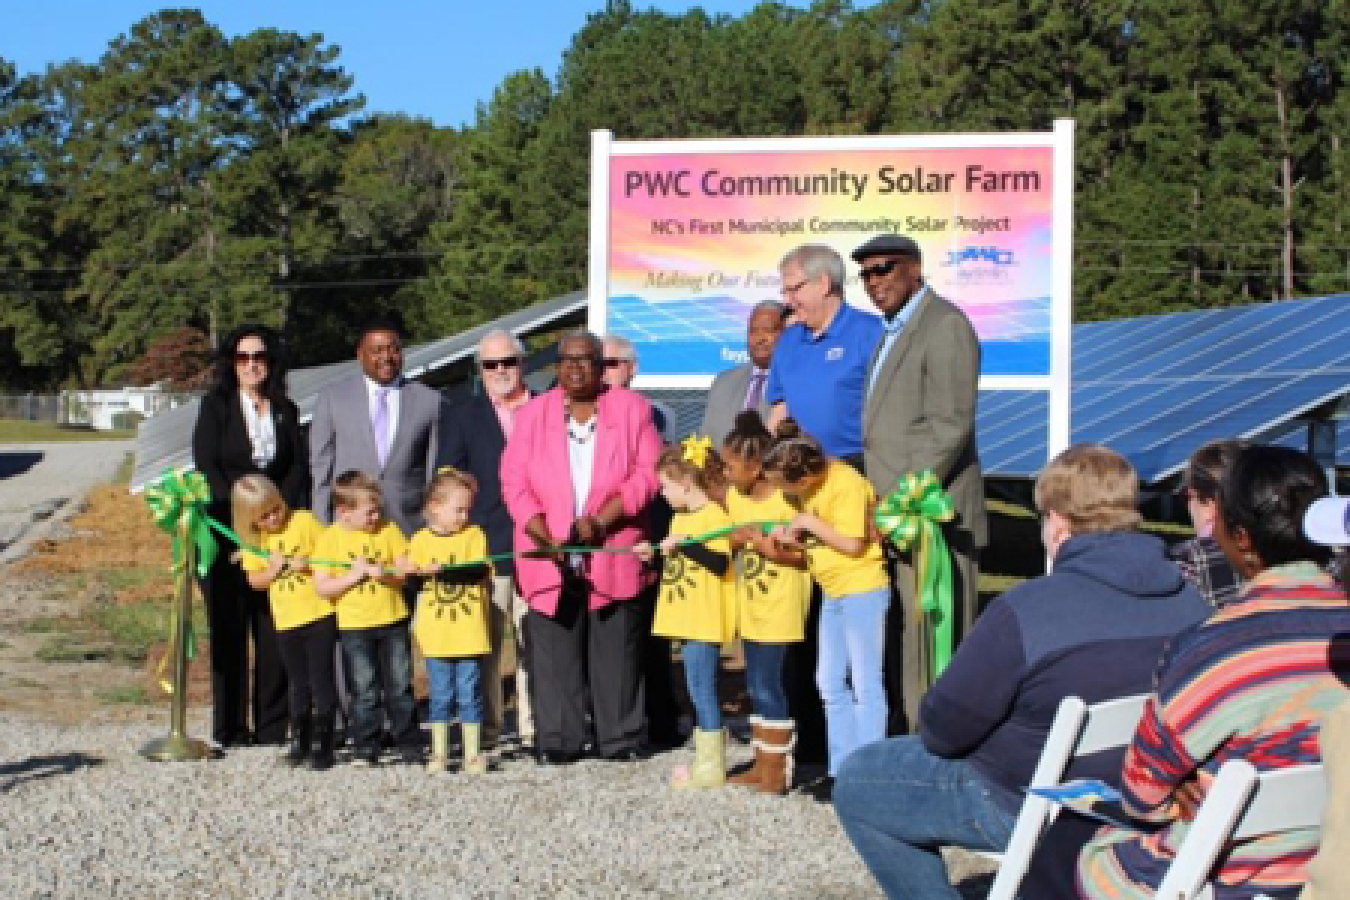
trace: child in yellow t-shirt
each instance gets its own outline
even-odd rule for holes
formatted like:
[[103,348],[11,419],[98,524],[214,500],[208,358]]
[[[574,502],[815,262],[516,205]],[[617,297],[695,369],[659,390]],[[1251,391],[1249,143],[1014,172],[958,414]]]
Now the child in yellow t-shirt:
[[493,572],[487,562],[445,569],[450,564],[487,557],[486,537],[481,528],[468,522],[477,486],[473,476],[448,466],[438,470],[427,491],[424,509],[427,526],[412,536],[408,553],[410,570],[422,577],[412,632],[425,661],[429,687],[429,716],[432,744],[427,770],[434,773],[445,771],[448,761],[448,731],[452,713],[457,710],[461,727],[464,773],[483,774],[487,772],[487,758],[480,752],[483,715],[481,664],[490,647],[487,623],[487,582]]
[[772,536],[783,545],[804,550],[811,575],[820,585],[823,597],[818,636],[817,684],[826,713],[830,777],[834,778],[842,761],[859,746],[884,738],[888,706],[883,681],[883,649],[890,588],[880,545],[871,532],[869,520],[875,497],[869,482],[846,462],[827,457],[814,439],[802,433],[797,423],[790,417],[778,425],[775,442],[763,461],[768,479],[798,501],[801,509],[787,525],[777,528]]
[[406,568],[403,562],[408,544],[397,526],[382,517],[382,492],[377,481],[362,472],[348,470],[334,480],[334,523],[320,535],[314,550],[314,584],[319,594],[336,602],[339,637],[351,693],[350,730],[354,746],[353,764],[369,766],[379,765],[382,720],[387,716],[402,762],[420,762],[420,732],[416,724],[411,682],[411,646],[408,628],[408,612],[401,590]]
[[[759,527],[743,526],[731,534],[732,547],[739,549],[736,571],[737,619],[745,657],[745,676],[752,703],[751,721],[755,759],[752,769],[727,779],[730,783],[754,788],[762,793],[785,794],[791,781],[791,751],[794,745],[795,724],[790,717],[783,669],[790,644],[803,641],[812,588],[802,552],[780,546]],[[726,479],[730,485],[725,498],[729,517],[736,523],[787,522],[798,512],[764,476],[762,461],[774,439],[754,410],[739,413],[721,451]]]
[[[692,767],[678,767],[671,780],[674,787],[713,787],[723,784],[725,777],[725,741],[716,689],[716,677],[721,645],[735,636],[734,606],[730,578],[730,544],[725,535],[694,543],[685,543],[688,538],[728,528],[731,523],[724,510],[710,497],[720,486],[720,463],[706,438],[692,438],[666,448],[656,463],[661,492],[674,510],[668,536],[660,546],[664,559],[660,591],[652,631],[654,635],[682,639],[681,656],[695,715],[695,761]],[[646,541],[634,548],[643,559],[650,559],[655,549]]]
[[238,479],[231,488],[232,520],[245,547],[263,552],[240,551],[239,561],[252,588],[268,592],[279,652],[288,683],[291,740],[283,762],[294,767],[304,763],[313,770],[327,770],[334,763],[334,730],[337,699],[334,665],[337,630],[333,605],[315,591],[308,562],[323,526],[309,511],[289,508],[276,485],[263,474],[247,474]]

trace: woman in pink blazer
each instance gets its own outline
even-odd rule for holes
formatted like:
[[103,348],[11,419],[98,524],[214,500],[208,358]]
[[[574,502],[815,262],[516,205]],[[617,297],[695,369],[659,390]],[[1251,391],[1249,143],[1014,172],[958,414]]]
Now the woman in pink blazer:
[[633,554],[565,555],[556,549],[562,546],[632,547],[643,539],[643,511],[658,489],[654,465],[662,447],[646,400],[632,391],[604,386],[602,379],[602,343],[592,334],[566,336],[559,344],[559,386],[535,398],[519,411],[501,463],[502,495],[514,522],[514,549],[536,555],[518,559],[516,573],[520,591],[530,608],[526,623],[532,665],[538,758],[541,764],[564,764],[579,758],[589,737],[585,717],[589,691],[598,753],[606,759],[635,759],[640,751],[645,727],[639,673],[642,617],[634,598],[642,587],[643,567]]

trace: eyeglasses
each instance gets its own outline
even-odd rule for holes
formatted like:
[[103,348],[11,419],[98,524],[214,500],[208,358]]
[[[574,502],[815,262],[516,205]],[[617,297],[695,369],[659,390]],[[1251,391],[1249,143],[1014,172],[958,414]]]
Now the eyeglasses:
[[634,361],[628,359],[608,357],[602,360],[604,368],[616,368],[622,365],[630,364]]
[[789,285],[783,285],[780,292],[785,296],[794,294],[807,284],[812,279],[806,278],[795,284]]
[[267,359],[267,355],[266,351],[236,351],[233,356],[235,364],[246,364],[252,362],[266,363]]
[[520,362],[519,356],[511,356],[497,359],[484,359],[480,360],[481,368],[486,371],[493,371],[499,368],[509,369],[516,368]]
[[873,265],[862,267],[859,271],[860,278],[865,280],[870,277],[881,277],[891,274],[897,267],[901,263],[901,259],[890,259]]

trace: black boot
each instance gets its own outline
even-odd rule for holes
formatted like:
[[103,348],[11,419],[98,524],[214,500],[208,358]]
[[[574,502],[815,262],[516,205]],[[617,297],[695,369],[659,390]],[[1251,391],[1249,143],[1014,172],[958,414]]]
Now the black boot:
[[292,716],[290,723],[290,741],[288,749],[283,758],[283,764],[293,767],[301,765],[310,755],[314,729],[314,720],[309,710]]
[[308,768],[315,771],[323,771],[332,767],[335,762],[334,748],[335,744],[335,714],[331,711],[326,714],[316,715],[313,719],[313,735],[312,746],[308,762]]

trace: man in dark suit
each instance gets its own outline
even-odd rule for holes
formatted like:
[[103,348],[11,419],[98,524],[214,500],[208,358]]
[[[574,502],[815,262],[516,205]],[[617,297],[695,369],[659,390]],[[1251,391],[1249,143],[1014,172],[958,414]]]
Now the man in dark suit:
[[310,431],[310,466],[315,514],[324,521],[331,521],[332,483],[337,476],[349,470],[359,470],[380,481],[386,513],[408,537],[422,526],[424,493],[435,466],[441,395],[427,386],[403,379],[402,328],[396,319],[387,315],[369,321],[360,333],[356,355],[361,370],[325,387],[317,396]]
[[[868,367],[863,413],[864,470],[880,498],[886,496],[902,475],[932,470],[955,502],[956,519],[942,527],[952,560],[956,638],[969,631],[978,609],[978,554],[988,540],[982,473],[976,447],[975,419],[980,362],[980,344],[970,321],[960,309],[931,290],[924,282],[920,247],[909,237],[889,234],[874,237],[852,252],[865,290],[882,315],[886,329]],[[919,701],[932,680],[928,622],[917,619],[913,561],[910,553],[891,552],[898,602],[892,604],[887,639],[887,685],[890,695],[891,733],[901,733],[916,723]]]
[[[532,396],[523,380],[525,350],[517,338],[504,330],[494,330],[483,336],[477,345],[477,363],[483,391],[446,407],[440,425],[437,468],[446,464],[474,475],[478,486],[469,519],[484,530],[492,556],[512,551],[512,521],[501,496],[500,473],[501,456],[516,413]],[[489,619],[490,652],[482,669],[485,701],[484,742],[489,748],[500,739],[503,722],[502,652],[510,623],[514,634],[517,730],[522,746],[534,744],[534,729],[528,682],[528,651],[524,621],[528,607],[515,589],[513,561],[504,559],[494,563],[492,598]]]
[[764,391],[774,347],[785,326],[785,307],[773,301],[763,301],[754,307],[748,320],[746,343],[749,361],[719,373],[710,387],[699,433],[710,437],[715,448],[720,448],[736,417],[742,411],[753,409],[766,419],[770,408],[764,398]]

